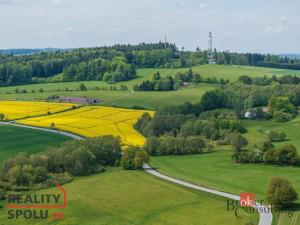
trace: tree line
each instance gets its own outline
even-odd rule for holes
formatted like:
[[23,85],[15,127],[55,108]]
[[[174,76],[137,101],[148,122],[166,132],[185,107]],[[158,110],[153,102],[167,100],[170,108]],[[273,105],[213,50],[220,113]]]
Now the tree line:
[[[161,113],[192,115],[198,116],[202,113],[211,110],[223,108],[233,109],[239,118],[245,118],[245,114],[249,109],[255,108],[256,119],[267,119],[274,118],[278,121],[289,121],[297,115],[297,107],[300,106],[300,89],[299,85],[279,84],[280,83],[264,86],[245,85],[240,83],[230,84],[205,93],[201,98],[199,102],[193,104],[189,102],[179,105],[171,105],[160,109]],[[266,106],[268,111],[263,111]]]
[[[40,78],[53,78],[54,82],[65,81],[88,80],[100,80],[116,82],[135,78],[135,68],[184,68],[207,63],[208,61],[206,50],[187,51],[178,49],[175,44],[160,42],[158,43],[143,43],[136,45],[116,45],[108,47],[87,48],[60,50],[24,55],[0,55],[0,86],[5,86],[25,84],[44,81]],[[238,65],[261,66],[290,69],[299,69],[300,60],[295,59],[283,58],[279,56],[256,54],[246,54],[214,51],[214,57],[217,64],[228,65]],[[63,79],[58,79],[55,75],[63,74]]]
[[252,78],[246,75],[238,77],[240,78],[237,80],[243,83],[243,84],[250,85],[265,86],[270,85],[273,83],[296,85],[300,83],[300,79],[298,76],[294,75],[295,76],[289,75],[278,76],[274,75],[271,77],[263,76],[265,77],[258,77]]
[[139,147],[129,146],[123,151],[120,137],[108,136],[102,136],[95,138],[90,138],[83,140],[77,140],[66,142],[58,147],[53,147],[46,151],[37,154],[19,153],[16,157],[5,160],[0,171],[0,200],[4,199],[6,191],[25,191],[35,189],[46,188],[55,185],[55,182],[62,184],[72,181],[73,176],[84,176],[104,172],[107,167],[121,166],[125,169],[141,169],[144,163],[149,161],[148,153]]
[[109,47],[86,48],[63,50],[58,50],[54,52],[44,52],[36,54],[13,56],[15,55],[0,55],[0,86],[6,86],[26,84],[37,82],[42,82],[43,78],[52,77],[56,75],[63,74],[62,79],[52,78],[55,82],[64,81],[91,80],[101,80],[115,82],[133,79],[136,77],[136,68],[177,68],[197,65],[204,62],[202,59],[203,55],[188,53],[181,53],[174,44],[160,42],[147,44],[143,43],[138,45],[117,45]]
[[113,59],[112,61],[108,61],[103,59],[98,59],[92,60],[88,62],[82,62],[78,64],[72,64],[69,66],[64,68],[63,72],[62,81],[73,81],[96,80],[101,80],[107,82],[117,82],[130,80],[136,78],[136,68],[131,64],[126,63],[126,59],[122,57],[118,57]]
[[152,79],[153,80],[146,80],[141,83],[142,84],[137,84],[133,86],[133,90],[138,91],[172,91],[177,90],[181,87],[190,85],[190,83],[195,83],[197,84],[202,82],[205,83],[211,83],[220,84],[224,85],[229,83],[229,80],[226,80],[222,78],[218,79],[215,77],[209,78],[211,77],[205,78],[203,78],[200,74],[193,71],[191,67],[189,70],[184,72],[176,72],[175,77],[170,75],[165,77],[162,77],[159,71],[153,74]]
[[249,66],[266,67],[280,69],[286,69],[299,70],[300,68],[300,60],[286,57],[284,57],[277,55],[266,54],[248,53],[232,53],[227,51],[219,52],[215,50],[213,55],[217,64],[224,65],[238,65]]
[[235,116],[230,113],[219,111],[212,111],[210,112],[206,112],[197,117],[193,115],[173,114],[156,113],[153,118],[147,113],[143,114],[141,118],[140,117],[135,125],[135,128],[148,138],[144,147],[150,155],[173,155],[196,154],[202,153],[204,151],[210,152],[213,147],[210,142],[220,140],[232,134],[239,133],[244,133],[246,130],[241,122]]

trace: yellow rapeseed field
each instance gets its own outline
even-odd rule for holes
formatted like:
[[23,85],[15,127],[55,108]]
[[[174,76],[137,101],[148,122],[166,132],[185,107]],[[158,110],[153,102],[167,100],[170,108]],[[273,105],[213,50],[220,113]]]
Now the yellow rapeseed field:
[[14,101],[0,101],[0,113],[4,114],[5,118],[5,120],[14,120],[29,117],[37,116],[46,115],[50,113],[55,113],[63,111],[68,109],[72,109],[73,106],[76,106],[76,104],[67,104],[69,103],[64,104],[56,103],[40,102],[36,102]]
[[[123,144],[128,145],[143,145],[146,139],[137,131],[133,127],[139,117],[147,111],[126,109],[98,106],[85,106],[77,109],[61,113],[50,115],[31,118],[20,120],[17,122],[33,126],[50,127],[52,123],[58,129],[67,131],[87,137],[92,137],[106,135],[113,135],[121,137]],[[153,115],[153,112],[148,112],[152,115]]]

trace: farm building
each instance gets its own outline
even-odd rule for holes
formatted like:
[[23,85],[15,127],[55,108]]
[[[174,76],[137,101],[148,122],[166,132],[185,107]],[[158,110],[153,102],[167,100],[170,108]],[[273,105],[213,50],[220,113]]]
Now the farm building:
[[93,98],[88,98],[84,96],[85,97],[67,97],[63,96],[65,97],[59,97],[59,102],[64,103],[77,103],[88,104],[92,105],[97,104],[103,102],[99,99]]
[[257,114],[257,109],[250,109],[252,110],[248,110],[245,114],[245,118],[248,119],[252,119],[256,118]]
[[269,113],[270,110],[269,107],[264,107],[263,110],[264,113]]

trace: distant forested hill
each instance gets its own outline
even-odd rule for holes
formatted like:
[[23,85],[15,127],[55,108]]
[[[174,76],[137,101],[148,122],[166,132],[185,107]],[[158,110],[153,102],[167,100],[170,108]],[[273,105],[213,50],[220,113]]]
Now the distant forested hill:
[[[175,44],[160,42],[158,43],[143,43],[136,45],[119,45],[91,48],[67,49],[20,49],[2,50],[0,57],[0,86],[6,86],[26,84],[48,81],[63,82],[68,81],[101,80],[108,82],[117,82],[124,81],[136,78],[136,68],[184,68],[207,63],[207,51],[198,49],[195,51],[182,51],[177,48]],[[224,65],[235,65],[256,66],[287,69],[300,69],[300,59],[296,59],[274,55],[250,54],[224,52],[217,52],[215,49],[214,56],[217,64]]]
[[0,49],[0,54],[3,55],[13,55],[17,56],[20,55],[24,55],[35,54],[45,52],[54,52],[61,49],[55,48],[43,48],[41,49]]
[[59,50],[52,52],[44,52],[35,54],[11,55],[0,55],[0,86],[5,86],[25,84],[36,82],[40,82],[45,78],[50,78],[56,75],[61,74],[58,81],[102,80],[108,82],[115,82],[124,81],[136,78],[136,68],[174,68],[187,67],[205,63],[207,57],[205,52],[180,52],[174,44],[158,42],[149,44],[143,43],[136,45],[118,45],[107,47],[85,48],[66,50]]
[[290,54],[281,54],[282,57],[285,57],[293,59],[300,59],[300,53],[292,53]]

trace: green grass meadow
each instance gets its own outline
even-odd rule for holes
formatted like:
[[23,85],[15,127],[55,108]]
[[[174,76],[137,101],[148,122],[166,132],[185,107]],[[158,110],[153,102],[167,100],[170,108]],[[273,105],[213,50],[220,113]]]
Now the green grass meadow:
[[[277,176],[287,178],[292,184],[300,195],[300,167],[283,167],[268,165],[246,164],[235,164],[231,157],[232,153],[230,148],[224,148],[209,154],[186,156],[152,157],[150,164],[159,171],[174,177],[190,181],[200,185],[236,194],[243,192],[254,192],[257,200],[265,199],[265,193],[271,177]],[[286,123],[281,123],[273,121],[243,121],[248,131],[245,135],[250,143],[249,148],[255,144],[259,144],[267,140],[267,132],[273,129],[284,131],[287,135],[287,141],[275,143],[276,147],[285,144],[294,144],[300,153],[300,116],[295,119]],[[296,211],[293,218],[289,217],[285,214],[281,214],[279,218],[275,217],[275,224],[282,225],[300,225],[300,199],[298,203],[299,210]]]
[[[59,211],[64,211],[65,217],[63,221],[57,222],[25,220],[9,221],[6,219],[7,213],[5,208],[0,210],[0,223],[4,225],[9,224],[55,224],[114,225],[200,225],[242,225],[249,221],[253,221],[256,225],[258,221],[258,215],[242,213],[242,219],[235,218],[234,212],[226,210],[227,204],[226,199],[197,191],[184,188],[164,181],[147,174],[142,171],[126,171],[116,168],[101,174],[87,177],[77,178],[70,183],[63,186],[67,192],[67,208]],[[57,189],[53,189],[41,190],[37,192],[44,194],[57,193]]]
[[[259,215],[242,213],[243,219],[239,219],[235,217],[234,212],[226,210],[227,199],[189,189],[170,183],[166,182],[147,174],[142,171],[125,171],[118,168],[113,168],[102,174],[86,177],[77,177],[70,183],[63,186],[67,190],[68,202],[64,220],[60,222],[31,220],[24,219],[18,220],[7,220],[7,208],[0,209],[0,224],[71,224],[128,225],[137,224],[185,225],[196,224],[213,225],[218,224],[231,225],[235,225],[243,224],[249,221],[257,223]],[[63,136],[45,132],[10,126],[2,125],[0,129],[0,162],[21,152],[35,153],[44,150],[50,146],[56,146],[69,139]],[[54,188],[37,191],[31,194],[39,193],[48,194],[58,191]]]
[[294,119],[288,122],[283,123],[272,121],[244,121],[244,124],[248,131],[249,132],[245,135],[251,144],[259,144],[262,142],[267,140],[268,132],[271,130],[276,130],[284,132],[287,136],[287,140],[282,142],[277,142],[276,141],[275,146],[279,146],[287,144],[292,144],[297,148],[299,155],[300,153],[300,116],[299,116]]
[[[52,95],[67,96],[84,96],[98,98],[103,100],[103,105],[126,107],[130,108],[135,105],[141,106],[153,110],[171,104],[181,104],[187,101],[197,102],[206,91],[216,88],[219,85],[203,83],[199,85],[194,85],[187,88],[183,88],[178,91],[168,92],[132,92],[133,85],[138,84],[147,79],[151,79],[153,74],[159,70],[162,76],[173,76],[179,71],[183,72],[188,70],[188,68],[172,69],[158,69],[150,68],[148,69],[138,69],[138,78],[130,81],[122,82],[115,84],[108,84],[102,81],[87,81],[56,83],[49,83],[26,85],[14,87],[4,87],[0,88],[0,100],[43,100]],[[231,81],[236,81],[239,76],[246,75],[253,77],[258,77],[288,74],[300,76],[300,71],[284,70],[269,68],[250,67],[246,66],[208,65],[202,65],[191,68],[196,72],[200,73],[204,78],[213,77],[227,79]],[[96,87],[101,88],[105,87],[109,90],[90,90],[83,92],[79,90],[79,84],[84,83],[88,88],[92,89]],[[127,85],[129,89],[128,91],[120,91],[120,85],[122,84]],[[14,92],[17,87],[21,91],[26,89],[27,94]],[[109,89],[115,85],[119,90],[111,90]],[[45,92],[38,92],[42,87]],[[74,91],[66,91],[67,88]]]
[[292,167],[278,167],[265,165],[245,164],[237,164],[231,159],[232,151],[223,150],[222,151],[218,151],[209,154],[185,156],[152,157],[150,164],[159,171],[172,176],[194,182],[201,185],[236,194],[243,192],[255,192],[257,199],[264,199],[267,186],[272,176],[280,176],[289,179],[296,189],[300,191],[300,168]]
[[14,156],[21,152],[26,152],[31,154],[46,150],[49,146],[58,146],[62,143],[66,141],[70,140],[70,138],[56,134],[47,132],[40,131],[17,127],[4,125],[0,125],[0,163],[6,159]]

